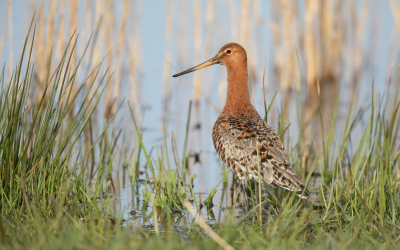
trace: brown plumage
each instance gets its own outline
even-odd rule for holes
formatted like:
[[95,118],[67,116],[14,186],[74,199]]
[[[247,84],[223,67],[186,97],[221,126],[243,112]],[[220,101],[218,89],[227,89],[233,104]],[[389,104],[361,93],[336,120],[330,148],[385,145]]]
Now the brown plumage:
[[309,197],[308,192],[297,174],[292,167],[287,156],[286,151],[280,139],[276,133],[259,115],[251,103],[249,97],[248,88],[247,55],[245,50],[241,45],[234,43],[230,43],[223,46],[219,51],[215,57],[199,65],[175,75],[172,77],[175,77],[206,67],[216,64],[221,64],[227,67],[228,79],[228,86],[225,107],[215,123],[213,129],[213,138],[214,146],[219,156],[222,160],[238,177],[243,183],[247,177],[258,181],[258,169],[260,166],[260,174],[263,179],[274,187],[278,186],[296,193],[301,198],[306,199]]

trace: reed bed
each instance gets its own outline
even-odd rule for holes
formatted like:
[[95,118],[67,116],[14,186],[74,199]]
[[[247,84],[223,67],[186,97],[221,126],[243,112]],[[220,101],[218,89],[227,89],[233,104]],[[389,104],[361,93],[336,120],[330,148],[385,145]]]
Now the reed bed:
[[[28,6],[37,6],[32,23],[26,25],[27,35],[18,62],[14,65],[15,55],[9,53],[10,61],[0,72],[0,168],[0,247],[6,249],[142,249],[146,248],[229,249],[398,249],[400,237],[400,170],[399,166],[400,148],[399,88],[400,82],[396,55],[388,60],[387,82],[365,82],[365,71],[373,67],[378,41],[370,6],[367,2],[317,1],[292,2],[283,0],[270,2],[271,18],[267,21],[258,1],[241,1],[237,3],[213,1],[189,4],[185,1],[167,2],[166,29],[167,44],[165,58],[170,63],[177,54],[178,65],[193,65],[186,55],[193,55],[193,62],[202,62],[215,52],[217,46],[229,37],[248,47],[251,95],[254,102],[262,105],[265,116],[284,141],[293,165],[312,193],[312,201],[306,202],[285,191],[251,183],[249,195],[252,207],[248,213],[243,213],[236,181],[223,164],[211,160],[213,173],[220,175],[220,180],[205,193],[196,185],[198,169],[204,167],[196,162],[202,148],[198,126],[206,126],[211,112],[202,106],[203,96],[217,108],[222,107],[223,84],[215,95],[206,84],[212,79],[197,73],[193,80],[193,101],[179,104],[176,98],[180,90],[169,79],[172,64],[166,63],[163,74],[162,113],[159,123],[161,140],[147,141],[146,110],[141,102],[143,63],[140,32],[140,2],[84,1],[27,1]],[[265,64],[263,38],[258,35],[263,27],[270,28],[274,57]],[[176,103],[180,105],[181,114],[175,117],[185,125],[176,129],[167,121]],[[394,0],[388,2],[397,30],[400,7]],[[191,20],[194,21],[193,42],[185,32]],[[126,191],[131,206],[121,208],[121,196]],[[12,18],[7,15],[8,37],[12,38]],[[220,8],[227,10],[230,18],[225,20]],[[176,25],[176,15],[186,11]],[[267,85],[267,93],[260,95],[263,85]],[[374,42],[366,45],[363,41],[372,37]],[[281,82],[278,90],[270,82]],[[125,118],[129,125],[121,126]],[[0,40],[0,57],[3,45]]]

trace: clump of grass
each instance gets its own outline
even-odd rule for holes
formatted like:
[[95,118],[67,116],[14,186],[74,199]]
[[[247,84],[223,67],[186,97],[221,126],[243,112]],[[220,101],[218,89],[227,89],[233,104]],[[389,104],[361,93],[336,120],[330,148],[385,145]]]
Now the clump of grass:
[[[166,159],[169,159],[168,152],[168,146],[166,140],[164,142],[164,151],[162,147],[156,147],[157,155],[157,159],[155,159],[150,155],[143,142],[141,129],[139,128],[132,110],[130,108],[132,120],[138,135],[139,145],[138,151],[143,153],[152,178],[151,183],[146,179],[144,182],[144,188],[143,193],[145,204],[151,199],[155,205],[167,210],[170,212],[175,209],[182,210],[184,207],[184,200],[188,198],[185,183],[185,177],[186,159],[181,166],[179,158],[174,152],[174,157],[176,165],[176,168],[171,168],[169,162],[164,160],[164,152]],[[186,131],[185,147],[186,147],[187,141],[188,127]],[[186,148],[183,155],[184,160],[186,157]],[[149,184],[151,184],[153,188],[151,191]],[[189,117],[191,104],[189,107]],[[188,117],[188,125],[189,123],[189,118]],[[135,170],[134,174],[136,174]]]
[[[3,67],[0,79],[1,90],[0,99],[0,161],[1,165],[0,178],[0,208],[3,224],[9,230],[13,221],[19,223],[26,220],[29,224],[67,214],[73,218],[84,218],[89,212],[97,208],[97,200],[105,189],[104,183],[104,176],[111,170],[107,168],[97,170],[97,176],[89,176],[87,157],[93,148],[94,143],[88,151],[80,149],[78,141],[84,139],[83,131],[90,120],[104,89],[105,75],[98,81],[100,66],[96,68],[79,88],[77,92],[71,92],[77,81],[76,77],[82,58],[75,66],[70,62],[77,45],[77,38],[71,38],[55,71],[51,73],[49,64],[44,91],[39,99],[30,98],[31,84],[34,72],[34,65],[32,58],[35,29],[30,39],[31,28],[30,28],[23,48],[19,62],[9,80],[5,80],[5,71]],[[81,91],[83,87],[87,90],[86,95]],[[89,187],[89,180],[93,179],[93,184]]]

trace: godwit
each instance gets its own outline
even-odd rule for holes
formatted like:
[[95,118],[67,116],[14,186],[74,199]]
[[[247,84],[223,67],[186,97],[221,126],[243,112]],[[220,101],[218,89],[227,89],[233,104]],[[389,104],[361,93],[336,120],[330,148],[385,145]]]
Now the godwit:
[[278,186],[294,192],[300,197],[304,199],[309,198],[308,191],[305,187],[290,163],[281,140],[276,133],[260,116],[249,100],[248,85],[247,54],[244,48],[240,45],[236,43],[230,43],[223,46],[215,56],[209,60],[199,65],[172,76],[176,77],[216,64],[221,64],[227,67],[227,79],[228,85],[226,102],[223,110],[214,125],[212,134],[214,146],[219,156],[226,165],[237,175],[240,181],[244,190],[247,176],[254,180],[258,180],[258,170],[260,165],[260,172],[261,178],[274,187]]

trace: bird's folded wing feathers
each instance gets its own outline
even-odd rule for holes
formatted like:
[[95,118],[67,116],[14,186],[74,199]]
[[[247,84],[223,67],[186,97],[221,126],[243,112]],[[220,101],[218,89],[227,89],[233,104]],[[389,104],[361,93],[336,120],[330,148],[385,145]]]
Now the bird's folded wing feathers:
[[264,180],[268,183],[293,191],[301,192],[305,189],[302,182],[292,167],[290,163],[282,143],[275,131],[262,120],[247,119],[244,117],[237,118],[233,117],[220,117],[214,126],[213,133],[213,137],[214,145],[221,159],[234,171],[238,174],[237,170],[253,177],[258,176],[258,167],[260,167],[260,174]]

